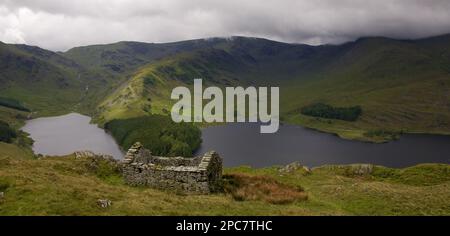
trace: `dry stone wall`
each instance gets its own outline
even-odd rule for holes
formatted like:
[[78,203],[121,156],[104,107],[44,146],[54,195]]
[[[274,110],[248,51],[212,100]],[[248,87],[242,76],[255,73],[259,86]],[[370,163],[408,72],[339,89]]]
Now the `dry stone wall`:
[[165,189],[175,191],[180,191],[186,193],[204,194],[221,191],[222,166],[222,160],[216,152],[212,151],[205,153],[203,156],[191,158],[177,157],[165,157],[153,156],[150,151],[146,149],[139,143],[135,143],[128,151],[123,162],[123,173],[126,183],[135,186],[142,185],[161,189]]

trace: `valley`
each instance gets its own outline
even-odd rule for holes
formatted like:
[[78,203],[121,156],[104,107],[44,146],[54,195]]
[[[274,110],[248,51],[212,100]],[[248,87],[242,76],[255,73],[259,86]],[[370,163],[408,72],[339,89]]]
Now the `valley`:
[[[314,46],[282,43],[264,39],[239,37],[202,39],[159,44],[132,42],[121,42],[113,44],[78,47],[61,53],[57,53],[30,46],[1,44],[2,70],[0,90],[2,97],[15,99],[29,106],[35,116],[59,115],[75,111],[93,116],[93,121],[101,125],[111,120],[144,116],[150,114],[168,114],[174,102],[170,100],[170,91],[177,86],[193,87],[193,78],[203,78],[206,86],[226,87],[239,85],[280,86],[280,109],[282,122],[300,125],[336,134],[343,138],[375,142],[387,141],[400,135],[384,135],[388,133],[417,133],[450,134],[450,105],[449,56],[450,35],[443,35],[419,40],[399,40],[377,37],[361,39],[340,45],[330,45]],[[346,121],[311,117],[300,114],[301,108],[318,102],[341,107],[361,106],[362,112],[361,117],[355,121]]]
[[[283,43],[260,38],[237,37],[200,39],[169,43],[120,42],[111,44],[77,47],[64,52],[54,52],[33,46],[0,43],[0,120],[4,122],[5,142],[0,142],[0,191],[5,195],[0,198],[0,215],[263,215],[449,215],[450,211],[448,204],[450,173],[445,153],[450,127],[450,34],[416,40],[400,40],[378,37],[363,38],[343,44],[315,46]],[[136,188],[125,185],[115,165],[92,158],[77,158],[72,154],[48,154],[47,158],[32,152],[33,139],[20,130],[29,119],[65,115],[73,112],[92,117],[91,124],[107,130],[124,151],[138,140],[158,155],[189,156],[218,144],[228,156],[233,156],[224,171],[224,192],[203,196],[192,196],[145,188]],[[228,134],[248,131],[247,127],[232,128],[207,124],[174,124],[169,117],[171,108],[175,101],[170,99],[172,89],[181,85],[193,90],[195,78],[202,78],[205,86],[229,87],[272,86],[280,87],[280,114],[282,131],[286,126],[294,128],[285,132],[281,144],[269,139],[264,147],[274,147],[268,152],[259,143],[250,143],[251,136],[232,137]],[[114,205],[105,209],[96,204],[97,199],[110,199]],[[230,142],[210,142],[215,136],[228,137]],[[262,156],[252,156],[251,163],[243,161],[244,157],[255,154],[258,149]],[[428,141],[439,146],[427,145],[429,149],[420,149]],[[278,151],[288,144],[295,148]],[[444,136],[423,136],[419,134],[439,134]],[[214,134],[208,130],[225,128]],[[306,163],[288,164],[299,159]],[[268,160],[272,154],[281,158]],[[325,144],[331,152],[321,150]],[[308,145],[308,140],[320,145]],[[336,137],[313,130],[334,134]],[[402,159],[391,160],[400,155]]]

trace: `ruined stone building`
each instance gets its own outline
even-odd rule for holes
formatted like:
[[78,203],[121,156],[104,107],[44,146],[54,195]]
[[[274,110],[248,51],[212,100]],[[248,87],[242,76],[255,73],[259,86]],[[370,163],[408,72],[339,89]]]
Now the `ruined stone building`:
[[207,153],[202,156],[190,158],[178,157],[165,157],[153,156],[150,151],[146,149],[139,143],[135,143],[128,151],[123,162],[123,173],[126,183],[135,186],[139,185],[184,192],[187,193],[197,193],[204,194],[219,191],[221,187],[222,167],[222,160],[216,152],[212,151]]

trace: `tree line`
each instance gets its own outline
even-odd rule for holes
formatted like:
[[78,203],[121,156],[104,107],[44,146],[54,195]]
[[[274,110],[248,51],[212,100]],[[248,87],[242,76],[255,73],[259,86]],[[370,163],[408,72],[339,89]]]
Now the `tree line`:
[[362,109],[360,106],[344,107],[334,107],[330,105],[322,103],[316,103],[303,107],[300,112],[305,115],[310,116],[331,119],[335,119],[349,121],[356,121],[362,113]]
[[2,106],[6,107],[11,108],[22,111],[30,112],[30,110],[21,104],[22,103],[14,99],[8,98],[0,97],[0,106]]

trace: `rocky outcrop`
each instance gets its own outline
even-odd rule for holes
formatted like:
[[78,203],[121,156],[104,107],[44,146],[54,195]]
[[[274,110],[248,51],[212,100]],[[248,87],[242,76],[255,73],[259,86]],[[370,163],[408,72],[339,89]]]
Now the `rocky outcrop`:
[[317,168],[323,168],[328,169],[334,171],[339,174],[350,177],[357,176],[367,176],[372,174],[374,170],[374,165],[370,164],[351,164],[349,165],[330,165],[319,167]]
[[101,158],[109,160],[114,160],[114,159],[111,155],[101,154],[97,154],[91,151],[75,151],[74,154],[76,159],[85,158]]
[[353,164],[351,165],[350,166],[350,172],[355,175],[368,175],[372,173],[373,171],[373,165],[371,164]]
[[123,175],[126,183],[135,186],[140,185],[186,193],[205,194],[221,190],[222,166],[222,160],[216,152],[212,151],[205,153],[203,156],[190,158],[180,157],[165,157],[153,156],[150,151],[146,149],[139,143],[135,143],[128,151],[122,163]]
[[97,205],[101,208],[107,208],[111,206],[112,204],[112,202],[108,199],[98,199],[97,201]]
[[279,168],[278,170],[280,174],[286,174],[293,173],[297,171],[302,170],[301,172],[304,174],[308,174],[312,173],[312,171],[309,167],[301,165],[299,162],[294,162]]

